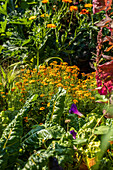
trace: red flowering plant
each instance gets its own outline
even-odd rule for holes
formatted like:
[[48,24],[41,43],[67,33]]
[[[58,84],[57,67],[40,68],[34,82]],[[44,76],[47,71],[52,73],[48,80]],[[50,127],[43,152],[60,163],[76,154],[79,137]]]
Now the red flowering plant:
[[[103,10],[105,11],[105,15],[104,19],[97,24],[98,27],[100,27],[100,31],[98,32],[97,41],[98,46],[97,44],[96,65],[96,74],[97,86],[100,87],[101,87],[98,91],[100,95],[105,95],[109,94],[109,98],[111,93],[111,92],[113,89],[113,61],[109,61],[112,60],[112,56],[106,55],[103,52],[103,46],[105,42],[109,42],[109,46],[110,45],[107,49],[104,50],[105,53],[111,51],[113,47],[113,20],[108,12],[111,8],[112,2],[112,0],[93,0],[93,12],[94,14],[99,12]],[[109,36],[107,36],[103,37],[103,30],[105,26],[109,31]],[[102,60],[107,61],[104,64],[100,65],[100,64]]]
[[[113,25],[112,12],[109,11],[112,10],[112,0],[93,0],[93,12],[94,14],[99,12],[103,10],[105,11],[104,17],[100,22],[96,24],[99,28],[100,26],[100,31],[98,32],[97,39],[97,44],[96,63],[96,81],[97,79],[98,92],[100,95],[104,95],[108,100],[107,99],[108,104],[103,110],[103,114],[106,115],[109,109],[107,108],[111,107],[112,103],[112,99],[113,83],[113,59],[112,55],[113,51]],[[107,35],[103,33],[106,28],[107,32]],[[112,118],[108,116],[107,118]],[[105,102],[106,104],[106,99]],[[107,42],[107,46],[106,44]]]

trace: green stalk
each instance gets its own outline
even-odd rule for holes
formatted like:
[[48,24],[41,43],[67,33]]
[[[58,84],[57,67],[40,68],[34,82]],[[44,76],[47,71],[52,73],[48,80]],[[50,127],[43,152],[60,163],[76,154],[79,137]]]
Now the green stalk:
[[37,69],[39,65],[39,50],[37,50]]
[[101,117],[95,126],[93,130],[92,134],[89,139],[89,144],[91,139],[95,134],[94,133],[94,132],[96,128],[101,121],[104,116],[105,116],[106,112],[101,116]]

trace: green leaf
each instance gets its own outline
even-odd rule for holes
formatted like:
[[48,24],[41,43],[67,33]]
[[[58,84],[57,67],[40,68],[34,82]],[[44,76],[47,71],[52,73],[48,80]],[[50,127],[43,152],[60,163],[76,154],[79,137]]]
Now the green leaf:
[[6,15],[7,15],[7,4],[8,0],[5,2],[6,3],[2,5],[2,8],[0,5],[0,13]]
[[5,22],[0,22],[1,26],[1,32],[4,33],[6,29],[7,24],[7,20],[3,21]]
[[22,43],[22,47],[23,46],[27,44],[30,43],[31,39],[27,39],[23,41],[25,42]]
[[53,139],[51,138],[58,139],[59,139],[63,136],[61,135],[66,133],[65,132],[64,128],[63,128],[60,126],[59,125],[46,128],[45,130],[44,127],[45,126],[41,126],[37,125],[36,128],[33,129],[29,132],[22,138],[23,142],[22,143],[22,147],[24,147],[24,148],[28,146],[31,148],[35,148],[35,149],[39,148],[42,144],[42,140],[43,138],[45,142],[46,141],[49,139]]
[[72,54],[76,52],[73,50],[64,50],[63,52],[70,54]]
[[39,170],[37,169],[42,170],[44,167],[44,169],[49,170],[48,167],[49,161],[49,157],[52,157],[54,152],[53,150],[40,150],[38,151],[34,154],[33,154],[29,157],[28,162],[27,162],[22,170],[34,170],[36,169]]
[[80,144],[81,145],[87,144],[87,139],[82,139],[78,138],[74,140],[73,139],[73,144],[78,145]]
[[5,81],[7,80],[7,76],[3,68],[1,67],[3,66],[0,66],[3,77]]
[[3,132],[2,136],[0,140],[0,169],[4,170],[9,168],[9,167],[13,169],[13,165],[14,165],[18,156],[19,149],[21,140],[21,138],[23,131],[23,117],[28,111],[30,107],[30,105],[35,96],[36,95],[32,96],[29,100],[27,100],[25,104],[18,114],[15,117],[12,121],[6,128]]
[[108,126],[99,126],[101,127],[97,127],[94,132],[94,134],[99,135],[107,134],[110,129]]
[[64,103],[66,94],[66,90],[62,89],[64,88],[59,87],[58,92],[56,95],[54,95],[50,103],[50,107],[48,108],[50,108],[49,112],[47,116],[46,123],[50,121],[55,124],[59,123],[57,124],[59,124],[61,120],[61,117],[63,113],[64,107]]
[[64,61],[59,57],[51,57],[45,60],[46,64],[47,63],[51,60],[55,59],[59,59],[62,63]]

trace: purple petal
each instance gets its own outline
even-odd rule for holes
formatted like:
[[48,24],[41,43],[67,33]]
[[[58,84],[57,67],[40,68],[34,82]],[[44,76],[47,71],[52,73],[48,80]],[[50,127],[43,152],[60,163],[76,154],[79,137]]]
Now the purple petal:
[[71,129],[70,134],[72,134],[74,140],[75,138],[76,140],[77,131],[76,133],[73,129],[72,131]]
[[84,115],[78,111],[76,105],[73,103],[69,111],[69,113],[73,113],[76,114],[81,117],[82,116]]

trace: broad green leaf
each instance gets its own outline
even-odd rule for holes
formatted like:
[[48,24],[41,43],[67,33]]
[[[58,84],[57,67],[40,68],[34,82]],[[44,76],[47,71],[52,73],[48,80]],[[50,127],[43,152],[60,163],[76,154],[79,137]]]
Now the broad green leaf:
[[101,127],[97,127],[94,132],[94,134],[99,135],[107,134],[110,129],[108,126],[99,126]]
[[33,96],[28,100],[27,100],[25,104],[18,114],[15,117],[12,121],[6,128],[3,132],[2,136],[0,140],[0,169],[4,170],[10,168],[14,169],[13,168],[13,164],[14,165],[18,156],[19,149],[21,140],[21,138],[23,131],[23,117],[28,111],[30,107],[30,104],[34,98],[35,97],[36,97],[35,95]]
[[96,170],[100,169],[100,164],[105,152],[106,152],[107,149],[109,145],[110,137],[110,135],[111,137],[113,133],[113,129],[110,129],[107,134],[102,137],[101,144],[101,151],[98,153],[97,158],[98,156],[98,161],[94,168],[94,170]]
[[78,144],[82,145],[87,144],[87,139],[82,139],[78,138],[74,140],[73,141],[74,146],[75,145],[80,145]]
[[53,157],[54,153],[53,155],[54,151],[52,150],[40,150],[38,151],[34,154],[33,154],[29,157],[28,162],[27,162],[22,170],[34,170],[36,169],[39,170],[37,169],[42,170],[44,167],[44,169],[49,170],[48,168],[49,162],[49,157]]
[[22,143],[22,147],[24,147],[24,148],[28,146],[31,148],[35,148],[35,149],[39,148],[42,143],[42,140],[47,141],[49,139],[59,139],[63,136],[61,135],[66,133],[65,132],[64,128],[62,128],[62,127],[58,125],[49,127],[45,129],[44,130],[44,126],[38,126],[40,125],[36,126],[37,127],[33,129],[29,132],[22,138],[23,142]]
[[46,122],[50,121],[56,124],[58,123],[59,124],[61,120],[61,117],[63,113],[64,107],[64,103],[66,94],[66,90],[62,89],[64,88],[59,87],[58,92],[56,95],[54,95],[50,103],[49,112],[47,116]]

